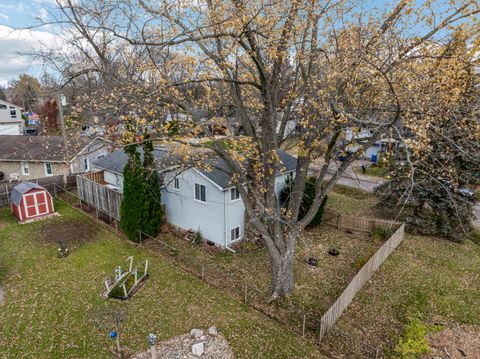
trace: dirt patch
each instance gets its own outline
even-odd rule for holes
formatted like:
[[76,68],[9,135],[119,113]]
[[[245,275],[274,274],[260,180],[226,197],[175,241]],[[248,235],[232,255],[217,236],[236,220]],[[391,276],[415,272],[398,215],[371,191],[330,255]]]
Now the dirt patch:
[[466,358],[471,359],[480,359],[480,326],[453,326],[442,331],[430,335],[429,340],[431,350],[429,354],[423,358],[427,359],[462,359]]
[[42,240],[47,243],[58,243],[62,242],[69,247],[74,247],[85,243],[91,240],[96,234],[95,227],[86,222],[77,220],[70,220],[72,221],[63,222],[49,223],[42,227],[41,234]]

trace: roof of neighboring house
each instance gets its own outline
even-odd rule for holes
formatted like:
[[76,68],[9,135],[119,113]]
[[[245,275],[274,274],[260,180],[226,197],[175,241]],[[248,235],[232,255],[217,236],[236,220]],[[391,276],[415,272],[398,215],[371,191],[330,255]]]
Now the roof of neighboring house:
[[21,106],[16,105],[8,101],[0,99],[0,103],[11,106],[13,106],[17,108],[21,108]]
[[29,161],[52,162],[67,162],[72,159],[88,145],[94,141],[84,138],[67,138],[67,147],[62,136],[36,136],[14,135],[0,135],[0,161]]
[[[128,160],[127,154],[122,150],[117,150],[98,160],[92,164],[97,167],[114,173],[121,174],[123,173],[123,170]],[[157,167],[156,165],[158,171],[163,171],[174,166],[178,165],[178,160],[173,160],[172,157],[168,156],[169,152],[163,149],[155,148],[154,151],[154,157]],[[141,160],[143,161],[143,149],[139,146],[137,149],[140,155]]]
[[[229,169],[225,161],[217,156],[202,160],[211,170],[203,168],[196,168],[196,170],[223,189],[231,187]],[[122,150],[117,150],[102,158],[94,162],[93,165],[101,169],[119,174],[122,174],[128,159],[127,154]],[[180,165],[182,160],[179,156],[171,155],[169,150],[159,148],[155,148],[154,154],[157,170],[163,172]],[[287,172],[296,169],[297,159],[284,151],[278,150],[277,152],[284,167]],[[139,145],[138,150],[143,161],[143,150]]]
[[15,205],[19,207],[22,197],[22,195],[28,192],[33,189],[44,189],[43,187],[38,184],[30,182],[23,182],[14,187],[11,194],[10,198],[10,202]]

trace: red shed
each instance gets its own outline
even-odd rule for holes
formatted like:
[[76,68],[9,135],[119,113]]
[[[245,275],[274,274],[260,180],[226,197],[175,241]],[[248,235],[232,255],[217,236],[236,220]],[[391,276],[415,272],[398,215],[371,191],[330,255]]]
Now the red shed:
[[54,209],[52,197],[45,188],[35,183],[29,182],[24,182],[13,188],[10,198],[11,206],[13,214],[20,222],[24,222],[33,219],[39,218],[54,213]]

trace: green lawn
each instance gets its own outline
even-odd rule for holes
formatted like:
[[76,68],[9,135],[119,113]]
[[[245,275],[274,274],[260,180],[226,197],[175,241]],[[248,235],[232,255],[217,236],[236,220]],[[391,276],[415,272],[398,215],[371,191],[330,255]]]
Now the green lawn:
[[391,349],[405,330],[410,318],[418,318],[427,325],[440,324],[447,328],[459,325],[475,325],[480,332],[480,246],[468,241],[464,245],[433,238],[407,235],[404,241],[386,261],[372,279],[357,296],[338,322],[336,328],[340,332],[349,333],[350,341],[345,341],[342,335],[332,334],[326,344],[325,351],[341,353],[348,357],[358,355],[358,348],[354,348],[351,344],[360,342],[372,348],[383,347],[386,353],[391,353]]
[[[62,216],[26,225],[18,225],[7,208],[0,209],[0,282],[5,292],[5,304],[0,307],[0,356],[7,358],[109,358],[112,344],[106,328],[100,328],[95,325],[94,314],[106,308],[124,307],[127,313],[126,320],[120,333],[122,343],[134,350],[147,349],[148,333],[155,332],[161,340],[187,332],[194,327],[207,327],[215,324],[227,338],[237,358],[287,358],[320,357],[313,344],[288,331],[282,326],[255,311],[245,307],[227,295],[178,270],[147,251],[133,246],[104,228],[92,222],[85,216],[59,202],[55,207]],[[128,302],[108,301],[100,297],[105,277],[113,275],[113,268],[132,254],[137,261],[149,260],[150,278],[142,289]],[[44,239],[42,234],[45,226],[57,225],[61,228],[70,228],[64,236],[69,237],[76,232],[74,225],[85,221],[94,229],[88,238],[84,238],[66,259],[56,258],[57,245]]]

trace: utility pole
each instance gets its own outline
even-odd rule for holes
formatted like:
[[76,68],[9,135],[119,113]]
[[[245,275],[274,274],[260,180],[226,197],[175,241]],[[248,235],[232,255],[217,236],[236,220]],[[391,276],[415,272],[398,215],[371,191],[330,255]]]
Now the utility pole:
[[64,96],[60,93],[59,93],[57,101],[59,110],[59,117],[62,134],[66,146],[66,132],[64,118],[63,109],[62,96]]

